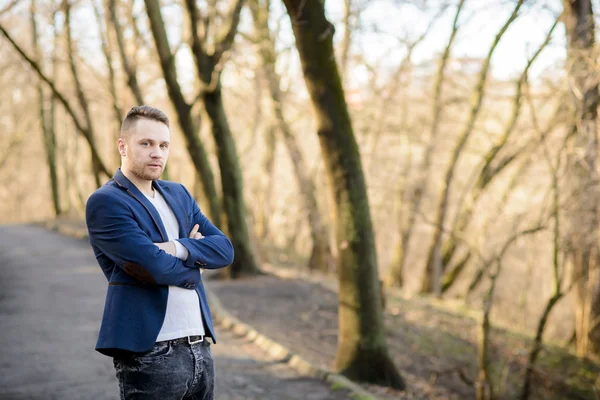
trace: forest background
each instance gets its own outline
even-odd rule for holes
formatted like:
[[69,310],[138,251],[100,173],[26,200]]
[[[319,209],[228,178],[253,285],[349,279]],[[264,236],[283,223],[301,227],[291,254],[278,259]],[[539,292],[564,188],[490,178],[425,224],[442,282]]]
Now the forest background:
[[[597,266],[597,151],[596,116],[598,84],[595,1],[440,0],[347,0],[325,2],[325,15],[332,25],[323,38],[332,35],[336,61],[365,179],[376,248],[377,274],[386,288],[401,288],[403,296],[433,295],[446,304],[488,311],[493,324],[534,335],[539,329],[541,316],[549,316],[543,337],[553,343],[572,344],[577,355],[595,357],[600,351],[600,273]],[[55,218],[83,218],[86,198],[113,174],[120,162],[116,146],[121,119],[132,106],[144,103],[165,110],[171,119],[172,144],[166,179],[178,181],[190,188],[206,214],[227,231],[248,231],[234,240],[242,244],[232,276],[248,274],[265,264],[333,273],[344,245],[336,236],[336,199],[330,194],[336,175],[328,175],[328,159],[335,158],[319,140],[320,124],[305,80],[306,74],[284,2],[264,0],[196,2],[200,17],[192,23],[188,1],[113,0],[35,1],[0,1],[0,144],[0,206],[2,223],[25,223]],[[151,3],[157,6],[163,22],[163,42],[151,17]]]

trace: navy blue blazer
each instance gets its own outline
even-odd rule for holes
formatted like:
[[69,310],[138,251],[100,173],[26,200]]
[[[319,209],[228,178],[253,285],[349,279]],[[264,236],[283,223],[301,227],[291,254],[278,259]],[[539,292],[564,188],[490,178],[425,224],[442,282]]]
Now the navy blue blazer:
[[[151,184],[164,198],[176,217],[179,227],[180,242],[189,252],[189,257],[185,262],[158,248],[154,243],[169,241],[167,234],[157,210],[132,182],[127,179],[119,168],[112,179],[92,194],[86,203],[86,220],[90,242],[97,260],[108,281],[108,287],[103,317],[96,347],[97,352],[113,357],[123,351],[142,352],[152,349],[165,318],[169,285],[197,291],[206,335],[216,341],[212,320],[199,268],[214,269],[225,267],[233,262],[234,251],[230,240],[203,215],[189,192],[179,183],[156,180]],[[187,238],[194,224],[199,224],[199,231],[205,237],[199,240]]]

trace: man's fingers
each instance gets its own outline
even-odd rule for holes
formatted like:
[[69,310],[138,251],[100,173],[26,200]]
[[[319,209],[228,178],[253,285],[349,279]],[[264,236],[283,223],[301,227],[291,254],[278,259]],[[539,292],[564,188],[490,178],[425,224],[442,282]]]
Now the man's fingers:
[[189,238],[195,238],[195,237],[198,232],[199,228],[199,224],[195,224],[191,232],[190,233]]

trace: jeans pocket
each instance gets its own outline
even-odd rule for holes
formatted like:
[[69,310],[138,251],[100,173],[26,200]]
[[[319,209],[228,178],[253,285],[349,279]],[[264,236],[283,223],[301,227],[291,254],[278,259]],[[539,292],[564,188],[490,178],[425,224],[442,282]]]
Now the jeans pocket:
[[158,357],[163,357],[167,355],[171,352],[171,342],[169,341],[157,342],[149,351],[134,356],[135,359],[139,361],[150,360],[154,359]]

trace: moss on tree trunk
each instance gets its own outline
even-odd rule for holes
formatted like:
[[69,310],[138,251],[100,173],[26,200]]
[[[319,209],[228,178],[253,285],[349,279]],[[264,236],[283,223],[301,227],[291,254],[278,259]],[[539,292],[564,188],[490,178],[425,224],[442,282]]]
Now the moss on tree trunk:
[[320,0],[284,0],[293,28],[306,82],[315,113],[317,130],[328,176],[330,193],[333,201],[336,232],[336,241],[339,251],[338,265],[339,283],[339,330],[338,347],[335,365],[337,370],[352,379],[400,388],[404,388],[405,384],[389,356],[385,336],[374,236],[366,188],[359,151],[354,135],[334,54],[333,40],[334,26],[326,19],[323,4]]
[[219,84],[213,92],[205,92],[203,97],[205,109],[211,123],[211,128],[217,149],[223,195],[223,207],[227,218],[227,231],[235,250],[235,256],[234,261],[228,270],[229,277],[236,279],[241,276],[257,274],[259,269],[250,241],[248,230],[243,193],[242,172],[240,167],[234,140],[227,119],[222,98]]

